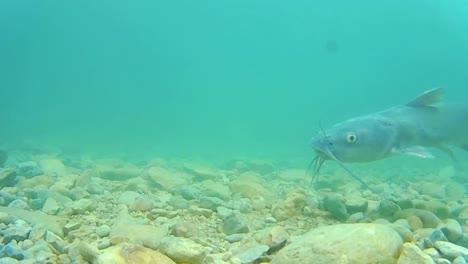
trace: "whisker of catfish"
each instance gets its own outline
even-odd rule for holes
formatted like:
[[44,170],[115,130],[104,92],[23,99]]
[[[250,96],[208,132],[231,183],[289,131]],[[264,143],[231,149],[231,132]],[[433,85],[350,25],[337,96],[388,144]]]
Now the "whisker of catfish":
[[315,181],[315,180],[317,176],[316,169],[318,161],[319,163],[320,156],[318,155],[316,155],[312,161],[310,163],[307,169],[307,176],[309,176],[309,173],[312,169],[312,177],[309,185],[307,191],[308,192],[312,186]]
[[322,158],[320,156],[316,163],[314,167],[314,183],[318,181],[319,176],[321,167],[323,164],[325,160]]

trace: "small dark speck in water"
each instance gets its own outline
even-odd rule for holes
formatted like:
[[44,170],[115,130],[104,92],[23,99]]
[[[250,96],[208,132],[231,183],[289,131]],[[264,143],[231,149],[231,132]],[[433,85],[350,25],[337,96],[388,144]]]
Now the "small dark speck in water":
[[337,41],[332,39],[328,39],[330,40],[327,40],[326,45],[326,49],[328,53],[337,53],[339,49],[339,45]]

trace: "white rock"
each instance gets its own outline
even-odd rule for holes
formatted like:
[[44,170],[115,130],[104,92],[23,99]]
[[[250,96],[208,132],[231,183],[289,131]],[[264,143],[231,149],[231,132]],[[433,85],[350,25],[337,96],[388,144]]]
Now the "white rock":
[[50,198],[47,198],[42,208],[42,210],[43,212],[48,214],[55,215],[58,211],[60,207],[59,206],[57,202],[54,198],[48,197]]
[[468,249],[464,247],[460,246],[457,245],[450,242],[442,241],[436,241],[434,244],[437,249],[442,253],[442,256],[450,258],[455,258],[461,256],[465,258],[465,260],[468,256]]
[[467,264],[466,260],[464,260],[466,259],[462,257],[458,257],[454,259],[452,263],[453,264]]
[[100,255],[96,256],[92,263],[97,264],[107,264],[111,263],[116,264],[155,264],[153,263],[162,264],[175,264],[175,262],[170,259],[166,256],[156,251],[141,246],[125,243],[124,243],[105,249]]
[[109,236],[111,243],[115,245],[121,243],[126,242],[143,245],[144,246],[153,249],[157,249],[159,245],[162,238],[167,234],[167,230],[161,227],[150,225],[141,225],[129,223],[124,223],[113,226]]
[[41,168],[46,174],[53,175],[62,176],[66,176],[68,172],[66,167],[60,160],[56,159],[44,159],[39,162],[39,164]]
[[100,226],[96,229],[96,234],[100,237],[105,237],[109,235],[111,230],[111,227],[105,224]]
[[364,264],[377,263],[395,263],[403,243],[402,239],[398,233],[388,225],[365,223],[359,223],[357,224],[341,224],[326,226],[322,226],[314,229],[302,236],[297,238],[289,245],[279,251],[272,259],[271,264],[293,263],[297,264],[301,264],[356,263]]
[[403,243],[402,251],[398,260],[397,264],[433,264],[435,263],[431,257],[423,252],[421,249],[412,243]]
[[196,264],[201,263],[209,251],[204,247],[198,244],[191,239],[175,237],[166,237],[161,240],[161,243],[159,249],[162,253],[166,255],[178,263]]

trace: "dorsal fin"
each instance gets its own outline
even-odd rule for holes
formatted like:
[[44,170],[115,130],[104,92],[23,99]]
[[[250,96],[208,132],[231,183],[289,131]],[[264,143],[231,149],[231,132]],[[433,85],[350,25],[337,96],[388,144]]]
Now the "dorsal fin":
[[425,92],[406,104],[407,106],[416,107],[431,106],[435,106],[442,101],[444,94],[445,90],[443,88],[437,87],[439,88],[434,88]]

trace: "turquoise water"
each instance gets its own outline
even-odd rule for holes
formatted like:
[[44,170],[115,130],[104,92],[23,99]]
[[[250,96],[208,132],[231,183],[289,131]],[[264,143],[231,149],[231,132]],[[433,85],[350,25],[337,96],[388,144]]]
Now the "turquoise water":
[[321,124],[325,127],[346,118],[379,110],[407,101],[423,91],[436,86],[446,87],[448,101],[468,101],[468,2],[460,0],[364,1],[211,1],[24,1],[4,0],[0,2],[0,71],[1,117],[0,143],[7,145],[30,141],[84,151],[119,152],[199,158],[226,158],[236,156],[268,157],[309,161],[312,153],[307,144]]

